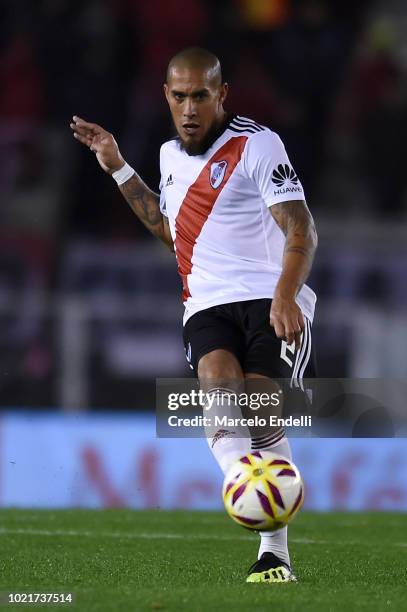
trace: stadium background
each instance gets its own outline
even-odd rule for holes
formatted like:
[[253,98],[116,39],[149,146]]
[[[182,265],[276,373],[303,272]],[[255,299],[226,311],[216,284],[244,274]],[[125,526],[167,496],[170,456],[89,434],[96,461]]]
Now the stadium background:
[[[407,194],[403,150],[407,135],[407,12],[402,0],[348,3],[317,0],[200,0],[134,1],[4,0],[0,8],[0,409],[0,505],[45,506],[219,507],[220,476],[203,440],[155,440],[153,414],[155,377],[188,376],[180,335],[180,286],[173,257],[147,233],[128,208],[109,177],[100,170],[92,154],[72,140],[68,124],[73,113],[99,123],[115,134],[125,157],[154,189],[159,183],[158,148],[173,132],[161,90],[167,59],[183,46],[205,45],[219,55],[231,90],[227,108],[266,124],[281,135],[303,184],[320,234],[320,245],[310,283],[319,296],[314,332],[321,377],[405,377],[407,360],[406,269]],[[307,478],[308,508],[407,509],[406,450],[403,440],[294,440],[294,456]]]

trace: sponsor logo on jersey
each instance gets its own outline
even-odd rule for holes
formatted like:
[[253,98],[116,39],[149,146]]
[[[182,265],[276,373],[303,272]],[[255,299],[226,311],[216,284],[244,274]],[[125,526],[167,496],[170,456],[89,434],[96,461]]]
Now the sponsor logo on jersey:
[[173,181],[173,179],[172,174],[170,174],[167,179],[166,184],[165,186],[167,187],[174,184]]
[[281,195],[287,193],[294,192],[298,192],[303,193],[303,189],[302,188],[297,186],[298,187],[284,187],[279,189],[275,189],[274,191],[274,195]]
[[293,169],[287,164],[279,164],[276,169],[273,170],[272,177],[272,181],[279,187],[283,186],[287,181],[295,185],[298,183],[298,178],[295,173]]
[[275,185],[280,188],[274,190],[274,195],[280,195],[291,192],[298,192],[302,193],[302,188],[297,185],[299,181],[293,169],[287,164],[279,164],[274,170],[272,174],[272,180]]
[[218,162],[212,163],[210,169],[210,183],[213,189],[217,189],[221,184],[224,178],[226,170],[228,164],[225,160]]

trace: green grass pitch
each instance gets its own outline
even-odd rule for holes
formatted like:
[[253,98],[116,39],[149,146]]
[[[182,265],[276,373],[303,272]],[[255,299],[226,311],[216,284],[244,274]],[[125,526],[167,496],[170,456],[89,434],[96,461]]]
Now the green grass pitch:
[[[406,515],[393,513],[336,513],[322,514],[301,512],[290,528],[292,562],[300,582],[274,585],[245,583],[246,571],[256,557],[258,537],[234,524],[222,513],[196,512],[137,511],[112,509],[101,511],[78,510],[50,511],[0,510],[0,592],[74,592],[75,604],[35,606],[35,610],[71,610],[88,612],[179,611],[275,612],[298,611],[305,612],[406,610],[407,578],[407,540]],[[24,610],[32,606],[2,605],[3,610]]]

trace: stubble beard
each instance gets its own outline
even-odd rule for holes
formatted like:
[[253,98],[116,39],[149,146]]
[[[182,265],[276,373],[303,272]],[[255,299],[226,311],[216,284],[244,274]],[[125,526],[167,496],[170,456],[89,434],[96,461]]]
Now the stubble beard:
[[219,122],[215,122],[201,140],[197,141],[184,141],[178,133],[178,138],[181,150],[185,151],[190,156],[204,155],[212,145],[223,132],[228,121],[228,114]]

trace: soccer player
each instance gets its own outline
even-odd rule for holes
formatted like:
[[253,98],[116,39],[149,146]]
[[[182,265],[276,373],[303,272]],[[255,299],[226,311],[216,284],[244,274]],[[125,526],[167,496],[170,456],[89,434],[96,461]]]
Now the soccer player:
[[[160,153],[161,195],[151,190],[123,158],[113,135],[98,125],[74,116],[71,125],[74,137],[93,151],[101,167],[115,179],[123,196],[146,227],[175,253],[182,282],[185,309],[183,334],[187,358],[206,392],[217,395],[212,409],[223,412],[222,398],[250,379],[300,378],[313,375],[311,328],[316,297],[305,282],[310,271],[317,242],[314,222],[305,201],[303,189],[278,135],[252,119],[226,113],[223,107],[228,91],[228,84],[223,82],[219,60],[211,53],[201,48],[189,48],[178,53],[169,62],[164,90],[178,137],[162,144]],[[223,429],[207,431],[208,445],[224,473],[237,458],[253,450],[270,450],[291,459],[289,443],[282,429],[275,430],[250,440],[249,433]],[[274,532],[261,532],[258,559],[249,570],[248,582],[284,582],[296,580],[292,571],[287,544],[287,527]]]

